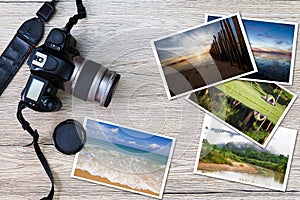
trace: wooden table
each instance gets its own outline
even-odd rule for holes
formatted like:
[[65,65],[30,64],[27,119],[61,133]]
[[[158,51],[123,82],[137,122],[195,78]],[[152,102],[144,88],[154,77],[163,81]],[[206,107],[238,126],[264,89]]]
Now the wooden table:
[[[300,6],[300,1],[277,1],[273,0],[253,1],[229,1],[225,0],[215,1],[164,1],[152,0],[110,1],[106,0],[100,1],[84,0],[88,15],[88,18],[79,22],[72,32],[78,43],[78,47],[82,55],[87,58],[103,64],[111,69],[118,71],[122,76],[119,86],[109,108],[105,109],[92,102],[87,103],[60,92],[59,95],[63,102],[63,108],[57,113],[39,113],[27,110],[24,115],[31,123],[33,127],[39,130],[41,147],[50,164],[54,174],[56,189],[55,199],[151,199],[143,196],[70,178],[74,156],[67,156],[60,153],[56,150],[51,141],[52,131],[58,123],[68,118],[82,120],[86,116],[96,118],[147,131],[175,137],[177,141],[164,193],[163,199],[263,199],[299,199],[300,175],[300,156],[299,138],[296,146],[286,193],[215,179],[193,174],[193,170],[201,129],[204,113],[183,99],[168,101],[149,42],[152,39],[200,24],[204,21],[204,13],[226,14],[240,12],[245,17],[278,20],[283,20],[296,22],[300,20],[299,10]],[[0,165],[0,199],[38,199],[47,194],[50,187],[50,183],[39,162],[32,147],[21,147],[31,142],[31,137],[23,131],[15,116],[18,101],[29,74],[29,69],[25,64],[20,70],[0,99],[0,112],[1,116],[0,127],[1,132],[0,149],[1,154]],[[22,22],[32,17],[41,5],[43,1],[33,0],[0,0],[0,49],[4,49]],[[57,12],[50,22],[46,24],[45,36],[53,27],[63,27],[70,16],[75,13],[75,1],[65,0],[57,3]],[[283,121],[282,126],[295,129],[300,129],[300,121],[299,117],[300,105],[298,99]],[[300,96],[300,82],[299,53],[297,53],[293,86],[286,87]]]

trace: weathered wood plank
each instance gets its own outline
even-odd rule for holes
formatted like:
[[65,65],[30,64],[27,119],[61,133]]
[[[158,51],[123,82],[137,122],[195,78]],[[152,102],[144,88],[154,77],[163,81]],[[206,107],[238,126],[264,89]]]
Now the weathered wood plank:
[[[180,158],[174,155],[165,191],[165,199],[171,199],[180,198],[180,194],[185,194],[202,197],[208,195],[218,198],[229,195],[238,197],[246,194],[249,195],[248,200],[253,195],[261,196],[280,197],[282,198],[286,196],[291,197],[298,195],[299,191],[298,187],[299,183],[299,166],[293,164],[287,193],[277,192],[272,192],[271,190],[220,180],[192,174],[191,172],[194,161],[190,152],[186,151]],[[0,147],[1,153],[1,167],[0,176],[1,190],[0,199],[9,199],[14,197],[21,199],[25,197],[29,197],[35,199],[47,193],[50,184],[45,175],[37,159],[33,149],[29,147],[24,148],[20,147],[9,147],[11,151],[6,151],[7,147]],[[72,199],[79,199],[85,197],[85,199],[91,199],[96,197],[109,195],[112,198],[125,195],[128,197],[132,196],[134,198],[131,193],[121,191],[107,187],[86,182],[70,178],[70,174],[74,156],[66,156],[57,152],[53,146],[45,145],[41,146],[53,170],[55,177],[57,188],[57,193],[60,199],[65,199],[64,197]],[[300,156],[295,155],[294,159],[294,163],[299,163]]]
[[[164,199],[230,199],[234,198],[253,199],[263,198],[282,199],[295,199],[299,196],[300,176],[300,150],[298,138],[286,194],[265,189],[192,174],[204,113],[188,103],[183,99],[168,101],[162,83],[152,52],[149,41],[157,37],[172,33],[193,26],[198,25],[204,21],[204,13],[226,14],[240,12],[242,16],[274,20],[278,19],[296,22],[300,20],[299,7],[300,1],[276,1],[272,0],[258,1],[204,1],[160,1],[156,0],[108,1],[98,1],[86,0],[85,4],[89,18],[82,21],[74,28],[73,33],[77,40],[82,55],[121,73],[122,78],[112,103],[108,109],[102,108],[95,103],[89,103],[77,100],[65,94],[60,93],[64,106],[61,112],[43,114],[26,110],[25,115],[34,128],[38,129],[41,135],[40,141],[44,152],[54,172],[57,193],[55,199],[149,199],[149,198],[123,191],[89,183],[70,178],[70,174],[74,156],[65,156],[57,152],[51,144],[51,132],[57,123],[68,118],[73,118],[81,120],[86,116],[93,117],[140,129],[151,132],[162,134],[178,138],[165,191]],[[0,199],[38,199],[48,192],[50,184],[32,148],[23,148],[22,145],[29,143],[31,139],[18,123],[15,114],[19,97],[29,74],[28,68],[24,65],[14,79],[0,99],[0,130],[1,134],[0,147],[1,156],[0,163]],[[42,1],[25,1],[0,0],[0,51],[4,49],[21,23],[25,20],[31,18],[41,5]],[[74,12],[75,4],[73,0],[59,1],[56,14],[46,26],[45,33],[54,27],[62,27]],[[299,113],[300,105],[298,99],[284,120],[282,126],[296,129],[300,129]],[[300,59],[297,52],[294,85],[286,87],[300,96],[300,71],[298,67]]]

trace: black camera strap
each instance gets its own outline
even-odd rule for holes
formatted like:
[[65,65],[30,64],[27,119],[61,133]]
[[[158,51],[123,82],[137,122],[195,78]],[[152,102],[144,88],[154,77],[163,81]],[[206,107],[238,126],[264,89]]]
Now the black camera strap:
[[66,25],[64,29],[69,33],[73,27],[73,26],[77,24],[78,20],[81,19],[86,18],[86,11],[84,6],[83,5],[82,0],[76,0],[77,10],[77,14],[76,14],[72,17],[70,18],[68,23]]
[[44,28],[44,22],[48,21],[55,12],[55,0],[50,1],[52,2],[45,2],[41,8],[36,12],[37,17],[30,19],[26,21],[22,24],[13,38],[0,57],[0,97],[4,91],[7,87],[26,59],[29,55],[31,51],[38,43],[43,36]]
[[[33,130],[28,121],[26,121],[22,113],[22,111],[28,106],[21,100],[18,105],[17,114],[17,119],[21,124],[23,129],[27,131],[33,138],[32,143],[26,146],[34,145],[35,152],[40,161],[52,184],[51,189],[47,197],[42,198],[41,200],[52,200],[54,195],[54,182],[52,173],[49,165],[38,144],[39,135],[37,130]],[[37,30],[33,30],[32,29],[29,35],[29,39],[33,38],[37,39],[33,41],[26,46],[26,56],[24,52],[21,53],[17,51],[18,55],[22,55],[21,62],[19,58],[16,58],[10,62],[3,63],[12,67],[12,63],[16,62],[19,63],[15,66],[18,68],[20,67],[30,52],[32,48],[36,45],[42,36],[43,28],[43,24],[38,30],[38,31],[42,32],[35,36]],[[79,12],[69,19],[69,21],[65,27],[66,30],[70,32],[73,26],[77,24],[78,20],[86,17],[86,12],[85,8],[82,3],[82,0],[76,0],[77,12]],[[37,15],[39,19],[35,18],[43,22],[47,21],[54,12],[54,4],[55,0],[50,1],[52,2],[45,2],[47,3],[46,7],[42,7],[38,12]],[[0,81],[0,95],[6,87],[11,80],[14,75],[13,74],[7,84],[3,88],[2,81]],[[51,4],[50,8],[53,12],[49,15],[50,12],[46,12],[50,4]],[[1,55],[0,62],[0,70],[3,65],[1,62],[2,57]],[[8,60],[6,57],[5,56],[2,58]],[[20,38],[24,39],[21,35]],[[45,12],[40,12],[41,10]],[[11,46],[9,45],[8,49]]]
[[52,200],[54,195],[54,182],[52,173],[49,165],[47,161],[40,148],[38,143],[39,135],[37,130],[33,130],[28,121],[27,122],[23,116],[22,111],[27,107],[25,103],[22,101],[20,101],[18,107],[17,114],[17,118],[21,124],[23,129],[27,131],[33,138],[33,142],[28,145],[25,146],[31,146],[33,143],[36,154],[40,161],[52,184],[51,189],[47,197],[42,198],[42,200]]
[[[38,43],[43,36],[44,28],[44,23],[49,20],[55,11],[55,4],[56,0],[53,0],[49,2],[45,2],[36,14],[38,18],[33,18],[26,21],[22,24],[13,38],[0,57],[0,97],[29,55],[31,51]],[[86,17],[86,13],[85,8],[83,5],[82,0],[76,0],[77,12],[79,13],[71,17],[65,28],[69,32],[75,24],[77,24],[78,20]]]

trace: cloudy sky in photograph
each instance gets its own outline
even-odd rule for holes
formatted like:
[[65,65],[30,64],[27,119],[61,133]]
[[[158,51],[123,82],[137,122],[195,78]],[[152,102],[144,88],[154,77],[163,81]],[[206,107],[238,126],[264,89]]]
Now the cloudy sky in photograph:
[[179,56],[185,56],[191,54],[196,53],[200,55],[206,52],[208,52],[213,41],[213,35],[217,35],[221,28],[219,21],[211,24],[206,25],[187,31],[178,34],[156,41],[155,42],[155,46],[160,60],[163,60],[175,58]]
[[[287,24],[281,23],[252,20],[244,19],[243,20],[244,27],[253,51],[256,52],[279,54],[287,56],[291,56],[294,38],[295,25],[291,24]],[[208,19],[210,21],[219,18],[214,16],[209,16]]]
[[164,137],[138,131],[111,124],[98,121],[90,119],[87,119],[86,124],[86,130],[88,137],[91,137],[95,139],[122,145],[150,152],[155,153],[166,156],[168,156],[172,145],[172,140],[168,138],[164,138]]
[[[221,122],[206,114],[203,124],[204,128],[202,134],[205,134],[203,139],[207,139],[209,143],[214,144],[225,144],[230,142],[235,143],[239,146],[242,144],[247,144],[247,146],[251,145],[259,147],[257,145],[247,139],[243,136],[233,130],[229,128]],[[295,141],[297,132],[296,130],[288,129],[279,127],[265,149],[275,154],[282,154],[286,156],[289,155],[291,150],[294,146]]]

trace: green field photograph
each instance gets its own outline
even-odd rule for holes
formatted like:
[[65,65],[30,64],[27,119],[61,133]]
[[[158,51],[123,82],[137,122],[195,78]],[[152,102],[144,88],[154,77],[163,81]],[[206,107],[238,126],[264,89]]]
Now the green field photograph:
[[281,86],[271,83],[263,83],[238,80],[234,80],[196,92],[187,99],[188,101],[224,122],[236,131],[242,134],[253,142],[262,147],[266,147],[266,146],[278,127],[283,118],[291,107],[297,96]]
[[279,127],[268,145],[265,149],[257,146],[230,128],[208,115],[206,115],[204,120],[203,125],[197,158],[195,164],[194,173],[204,175],[247,184],[268,188],[276,190],[285,191],[287,183],[294,148],[297,134],[297,130],[288,129]]

